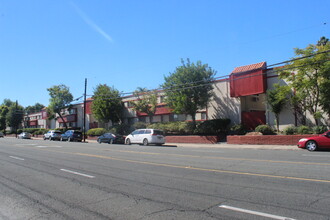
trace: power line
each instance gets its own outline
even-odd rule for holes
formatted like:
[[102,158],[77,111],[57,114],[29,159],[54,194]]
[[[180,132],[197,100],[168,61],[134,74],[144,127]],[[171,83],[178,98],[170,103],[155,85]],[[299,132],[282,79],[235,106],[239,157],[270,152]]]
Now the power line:
[[[223,83],[224,82],[239,80],[246,78],[256,77],[258,76],[268,74],[266,73],[260,73],[262,74],[258,74],[251,76],[244,76],[238,77],[234,79],[230,79],[231,74],[222,76],[216,77],[211,81],[207,80],[206,79],[187,83],[179,84],[172,87],[162,87],[154,89],[148,90],[148,92],[154,91],[158,92],[166,90],[170,90],[177,91],[201,87],[217,83],[219,80],[223,79]],[[276,66],[287,63],[302,59],[304,59],[315,56],[320,54],[329,53],[330,51],[330,50],[327,50],[310,55],[289,60],[278,63],[267,65],[267,67],[271,67]],[[316,62],[303,65],[284,68],[279,69],[277,70],[273,69],[273,73],[282,72],[282,71],[295,69],[301,67],[322,63],[330,61],[329,59],[325,60],[324,60]],[[91,95],[87,95],[85,96],[96,97],[105,97],[100,100],[106,100],[117,99],[117,97],[107,97],[107,95],[96,95],[98,96]],[[118,94],[120,94],[121,98],[124,98],[123,95],[134,94],[134,92],[126,92],[124,93],[122,92]],[[234,73],[237,74],[244,73],[247,71],[243,71],[241,72]],[[198,85],[193,85],[197,83],[202,83]],[[82,96],[77,99],[84,97]]]

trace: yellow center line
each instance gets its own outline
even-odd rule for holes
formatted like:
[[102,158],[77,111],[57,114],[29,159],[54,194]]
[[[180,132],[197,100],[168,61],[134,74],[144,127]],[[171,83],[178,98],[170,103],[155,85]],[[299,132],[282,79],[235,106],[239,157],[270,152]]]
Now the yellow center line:
[[214,172],[219,173],[224,173],[242,175],[256,176],[261,177],[265,177],[281,179],[299,180],[306,181],[317,182],[330,183],[330,180],[314,179],[297,177],[285,176],[273,175],[244,172],[232,171],[215,169],[211,169],[187,166],[175,165],[160,163],[142,161],[132,160],[113,157],[98,155],[89,154],[81,153],[75,153],[76,155],[106,159],[133,163],[150,165],[157,166],[168,167],[186,169],[202,171]]
[[109,151],[119,152],[136,154],[155,155],[159,155],[174,156],[179,157],[198,158],[214,159],[229,160],[238,160],[243,161],[260,162],[277,163],[296,164],[311,165],[315,165],[330,166],[330,163],[324,163],[308,162],[304,162],[286,161],[266,160],[256,159],[236,158],[219,157],[215,156],[204,156],[188,155],[172,154],[164,153],[160,153],[140,152],[134,151],[116,150],[106,150]]

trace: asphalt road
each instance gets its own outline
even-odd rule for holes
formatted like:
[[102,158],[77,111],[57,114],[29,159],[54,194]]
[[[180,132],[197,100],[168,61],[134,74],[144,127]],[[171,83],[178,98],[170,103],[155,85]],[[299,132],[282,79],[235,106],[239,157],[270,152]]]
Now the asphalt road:
[[13,138],[0,139],[0,219],[147,219],[288,219],[330,219],[330,151],[310,152],[304,150],[276,150],[173,147],[112,145],[93,143],[75,143],[35,140],[20,140]]

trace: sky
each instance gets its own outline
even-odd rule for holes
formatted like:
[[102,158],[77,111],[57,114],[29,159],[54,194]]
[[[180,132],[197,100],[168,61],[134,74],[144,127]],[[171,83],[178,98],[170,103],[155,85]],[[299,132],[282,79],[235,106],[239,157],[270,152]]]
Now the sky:
[[314,44],[323,36],[330,38],[330,0],[324,0],[155,0],[0,0],[0,105],[4,99],[10,99],[25,107],[37,103],[47,106],[50,98],[47,89],[55,85],[63,84],[69,87],[74,98],[80,98],[84,93],[85,78],[87,81],[87,94],[89,98],[98,84],[106,84],[124,93],[132,92],[139,87],[155,89],[165,82],[163,77],[175,72],[176,67],[181,66],[181,60],[189,58],[191,62],[201,61],[217,72],[216,77],[227,76],[236,67],[266,61],[268,65],[294,58],[294,48],[304,48],[309,44]]

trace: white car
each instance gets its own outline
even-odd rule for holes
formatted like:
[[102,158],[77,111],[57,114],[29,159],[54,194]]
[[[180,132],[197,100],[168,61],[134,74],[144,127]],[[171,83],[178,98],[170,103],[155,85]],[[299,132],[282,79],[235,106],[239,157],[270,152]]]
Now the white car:
[[22,133],[18,135],[18,139],[31,139],[31,134],[28,132],[22,132]]
[[165,143],[165,141],[164,132],[160,130],[154,129],[139,129],[134,131],[125,138],[125,144],[127,144],[129,145],[133,143],[147,145],[152,144],[161,145]]
[[51,130],[49,131],[46,133],[45,133],[43,138],[44,140],[48,139],[49,140],[60,140],[61,138],[61,134],[63,134],[59,131],[55,130]]

